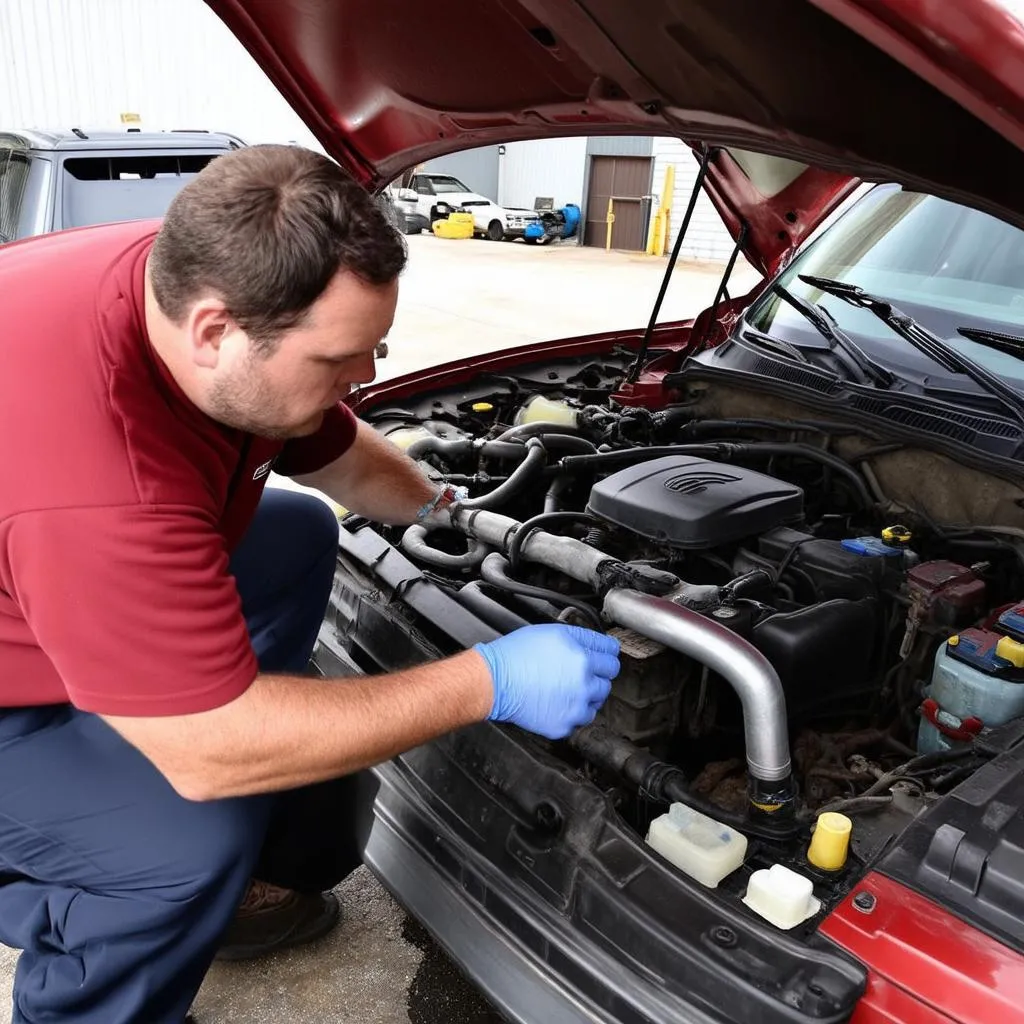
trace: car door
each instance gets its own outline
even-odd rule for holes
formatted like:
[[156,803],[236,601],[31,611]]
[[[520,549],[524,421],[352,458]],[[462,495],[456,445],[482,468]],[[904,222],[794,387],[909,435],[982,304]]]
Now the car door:
[[417,211],[429,221],[431,212],[435,202],[435,192],[429,177],[425,175],[417,175],[412,178],[411,188],[418,194]]

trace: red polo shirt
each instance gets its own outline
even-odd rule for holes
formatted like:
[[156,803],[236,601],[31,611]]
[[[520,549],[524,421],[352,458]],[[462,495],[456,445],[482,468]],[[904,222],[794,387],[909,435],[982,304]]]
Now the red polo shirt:
[[0,707],[70,702],[87,711],[131,716],[182,714],[210,709],[236,698],[258,673],[227,557],[251,520],[270,469],[288,475],[314,471],[344,453],[355,436],[355,418],[343,405],[329,413],[317,435],[282,444],[216,424],[187,400],[150,346],[144,324],[144,265],[158,225],[147,222],[61,233],[0,248]]

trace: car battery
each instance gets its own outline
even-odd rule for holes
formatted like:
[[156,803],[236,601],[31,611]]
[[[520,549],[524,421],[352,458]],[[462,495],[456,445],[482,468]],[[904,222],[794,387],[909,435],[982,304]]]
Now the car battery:
[[876,597],[885,586],[897,587],[902,580],[909,552],[904,549],[886,545],[874,538],[856,538],[842,541],[817,537],[792,528],[782,527],[767,532],[758,539],[758,554],[777,566],[784,564],[806,574],[816,589],[815,599],[824,601],[839,598],[854,600]]
[[907,588],[910,601],[905,632],[899,655],[904,658],[908,656],[920,629],[958,629],[978,619],[984,613],[986,598],[986,585],[973,568],[945,560],[922,562],[907,572]]

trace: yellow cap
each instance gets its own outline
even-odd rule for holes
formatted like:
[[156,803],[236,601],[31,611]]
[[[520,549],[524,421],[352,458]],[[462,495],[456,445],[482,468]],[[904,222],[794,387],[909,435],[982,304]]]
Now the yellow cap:
[[955,646],[959,645],[960,641],[960,635],[954,635],[949,638],[947,642],[949,646]]
[[1016,668],[1024,668],[1024,644],[1021,643],[1008,636],[1002,636],[997,643],[995,652],[997,656],[1008,661]]
[[810,863],[822,870],[834,871],[842,868],[846,863],[852,827],[852,820],[844,815],[833,812],[826,812],[819,815],[814,833],[806,856]]
[[912,538],[912,532],[906,527],[898,524],[884,528],[881,532],[881,537],[884,542],[889,543],[908,544]]
[[472,404],[471,408],[473,412],[482,413],[492,411],[494,407],[492,403],[481,401]]

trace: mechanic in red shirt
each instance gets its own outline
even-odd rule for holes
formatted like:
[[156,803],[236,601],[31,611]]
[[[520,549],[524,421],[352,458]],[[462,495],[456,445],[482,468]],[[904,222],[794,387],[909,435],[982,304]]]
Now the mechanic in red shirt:
[[384,676],[339,682],[305,676],[337,563],[338,522],[326,503],[304,494],[263,488],[271,470],[291,476],[373,520],[400,524],[441,516],[453,496],[340,404],[352,383],[371,381],[375,348],[391,327],[405,254],[402,241],[369,195],[327,158],[297,147],[258,146],[217,158],[178,194],[162,224],[117,225],[46,236],[0,249],[0,749],[0,941],[23,949],[15,980],[14,1020],[111,1024],[181,1022],[214,955],[249,956],[321,935],[338,919],[337,901],[326,894],[359,860],[346,816],[354,772],[454,728],[491,717],[557,738],[592,719],[618,669],[616,643],[603,635],[562,625],[533,626],[439,662]]

